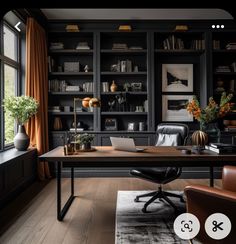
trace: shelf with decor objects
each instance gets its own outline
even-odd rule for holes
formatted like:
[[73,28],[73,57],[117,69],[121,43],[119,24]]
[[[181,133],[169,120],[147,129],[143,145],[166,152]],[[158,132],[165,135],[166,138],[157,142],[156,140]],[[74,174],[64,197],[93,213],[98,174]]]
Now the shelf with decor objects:
[[110,131],[109,122],[115,124],[112,130],[114,132],[134,130],[133,131],[139,131],[138,127],[139,123],[144,125],[142,129],[144,131],[148,131],[148,80],[148,68],[147,64],[148,55],[147,36],[147,32],[137,32],[133,31],[128,33],[120,32],[105,32],[101,33],[100,62],[101,60],[100,80],[102,109],[100,114],[101,118],[101,131]]
[[[48,103],[49,109],[49,128],[51,132],[53,145],[57,145],[58,143],[63,141],[65,145],[67,136],[73,132],[74,108],[73,101],[75,97],[85,98],[94,96],[94,68],[95,64],[94,51],[94,32],[68,32],[62,29],[57,31],[51,30],[48,32],[49,54],[48,59],[49,81],[49,99]],[[79,117],[78,124],[79,130],[83,132],[94,131],[94,112],[91,110],[83,108],[82,104],[79,105],[75,115]],[[60,128],[55,126],[55,121],[60,120]]]

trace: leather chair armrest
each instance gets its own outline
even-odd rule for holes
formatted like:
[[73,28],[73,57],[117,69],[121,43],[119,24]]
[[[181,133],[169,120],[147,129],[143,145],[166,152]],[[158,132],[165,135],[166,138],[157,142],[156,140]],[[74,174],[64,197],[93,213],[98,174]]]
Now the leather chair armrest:
[[231,191],[236,192],[236,167],[234,166],[224,166],[222,176],[222,187],[223,189]]
[[194,214],[198,218],[200,222],[200,226],[201,226],[199,234],[197,235],[197,239],[204,243],[215,244],[215,240],[211,239],[206,233],[204,227],[206,219],[213,213],[222,213],[226,215],[231,220],[232,226],[231,232],[226,238],[221,241],[222,244],[231,243],[236,243],[236,236],[232,233],[236,233],[236,192],[227,191],[206,186],[194,185],[185,187],[185,192],[187,200],[187,212]]

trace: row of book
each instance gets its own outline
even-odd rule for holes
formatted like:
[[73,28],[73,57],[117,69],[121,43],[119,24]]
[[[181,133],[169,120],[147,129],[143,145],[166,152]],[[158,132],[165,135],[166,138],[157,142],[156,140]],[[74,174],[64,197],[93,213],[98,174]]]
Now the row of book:
[[216,49],[214,50],[219,49],[220,49],[220,41],[218,40],[213,40],[213,49]]
[[[228,43],[227,45],[226,43],[225,49],[228,50],[235,50],[236,48],[236,43]],[[220,42],[220,40],[213,40],[213,49],[221,49]]]
[[82,85],[82,87],[78,85],[73,85],[67,84],[65,80],[64,80],[52,79],[54,80],[49,80],[49,91],[52,92],[66,92],[75,91],[82,92],[80,91],[86,92],[90,92],[92,93],[94,89],[94,85],[93,82],[84,82]]
[[[174,35],[171,35],[163,41],[163,48],[166,50],[178,50],[187,49],[185,45],[183,40],[180,38],[175,37]],[[192,40],[190,46],[189,45],[188,49],[195,50],[201,50],[205,49],[205,40],[201,39],[195,39],[197,40]]]

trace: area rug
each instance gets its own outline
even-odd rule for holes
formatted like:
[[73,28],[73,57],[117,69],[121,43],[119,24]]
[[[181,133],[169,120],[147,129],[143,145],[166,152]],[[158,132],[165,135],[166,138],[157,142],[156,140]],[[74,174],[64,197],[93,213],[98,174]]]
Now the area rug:
[[[116,244],[157,244],[155,243],[162,244],[182,244],[189,243],[188,241],[182,240],[174,233],[173,227],[173,223],[176,217],[174,214],[174,211],[166,202],[157,200],[148,207],[148,211],[153,211],[148,213],[143,213],[142,210],[144,203],[150,198],[144,198],[140,199],[140,202],[134,202],[135,196],[142,194],[148,193],[148,191],[118,191],[117,199],[116,216]],[[185,204],[180,202],[178,198],[171,198],[176,205],[182,211],[180,212],[185,212]],[[181,194],[181,192],[175,192],[176,193]]]

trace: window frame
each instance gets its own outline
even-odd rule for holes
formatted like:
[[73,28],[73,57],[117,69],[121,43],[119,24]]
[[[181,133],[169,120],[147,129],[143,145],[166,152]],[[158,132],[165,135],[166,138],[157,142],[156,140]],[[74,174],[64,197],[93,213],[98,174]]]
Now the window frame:
[[[15,69],[16,69],[16,76],[15,91],[15,95],[17,96],[21,94],[22,79],[21,74],[21,60],[22,62],[21,55],[21,36],[19,32],[5,20],[0,21],[0,41],[1,45],[0,47],[1,51],[0,56],[0,62],[1,76],[0,78],[1,82],[0,87],[1,89],[0,98],[1,102],[4,98],[4,80],[5,76],[4,71],[4,66],[7,65]],[[9,29],[16,35],[17,39],[17,59],[16,61],[4,55],[4,26]],[[0,128],[1,132],[0,145],[0,151],[3,151],[9,149],[13,147],[13,143],[7,144],[6,146],[5,141],[5,127],[4,114],[4,110],[2,106],[1,105],[0,108]],[[15,126],[15,131],[16,129],[16,124]],[[2,101],[1,104],[2,105]]]

